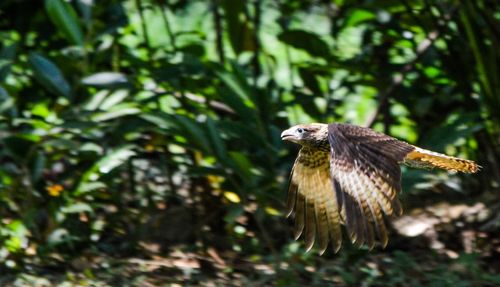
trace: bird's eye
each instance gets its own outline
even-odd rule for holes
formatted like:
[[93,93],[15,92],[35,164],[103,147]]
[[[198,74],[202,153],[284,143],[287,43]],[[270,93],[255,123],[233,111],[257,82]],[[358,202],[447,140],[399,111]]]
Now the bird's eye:
[[297,131],[299,133],[303,133],[304,131],[304,129],[300,128],[298,128]]

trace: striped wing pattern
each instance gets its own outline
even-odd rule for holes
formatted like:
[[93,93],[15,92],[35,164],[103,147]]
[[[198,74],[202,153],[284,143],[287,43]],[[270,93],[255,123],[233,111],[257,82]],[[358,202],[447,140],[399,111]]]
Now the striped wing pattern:
[[321,255],[326,250],[330,239],[335,253],[340,249],[342,241],[341,224],[340,214],[338,204],[330,178],[330,170],[329,163],[330,153],[306,148],[302,148],[299,153],[292,170],[287,202],[288,216],[295,212],[295,223],[294,232],[296,240],[305,232],[305,237],[306,249],[310,250],[317,239]]
[[400,215],[402,211],[397,195],[401,190],[401,172],[399,164],[415,147],[391,137],[366,128],[345,124],[329,124],[328,139],[331,149],[330,167],[332,180],[338,195],[337,200],[341,209],[341,214],[344,219],[349,238],[356,245],[367,245],[370,249],[374,247],[377,237],[382,246],[387,246],[388,238],[383,215]]

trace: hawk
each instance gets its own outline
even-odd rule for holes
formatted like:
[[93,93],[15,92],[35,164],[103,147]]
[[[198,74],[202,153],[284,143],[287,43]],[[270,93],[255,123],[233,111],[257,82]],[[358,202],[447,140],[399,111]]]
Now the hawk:
[[297,240],[304,232],[306,251],[310,250],[316,241],[319,246],[319,253],[323,254],[331,240],[334,252],[338,252],[342,243],[342,234],[341,225],[345,225],[348,237],[355,246],[365,245],[371,250],[378,241],[384,248],[389,241],[383,215],[389,216],[394,215],[399,216],[403,213],[397,195],[401,190],[401,172],[399,163],[420,168],[437,168],[474,174],[480,168],[475,162],[445,155],[420,148],[368,128],[348,124],[336,123],[330,124],[314,123],[294,126],[282,132],[281,139],[299,144],[301,148],[291,171],[287,202],[287,217],[295,212],[294,236]]

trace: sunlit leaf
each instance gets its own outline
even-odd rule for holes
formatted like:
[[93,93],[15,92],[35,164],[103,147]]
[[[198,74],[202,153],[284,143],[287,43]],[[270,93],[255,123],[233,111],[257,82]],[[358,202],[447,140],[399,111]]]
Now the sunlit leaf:
[[131,104],[120,104],[122,105],[117,105],[107,111],[99,113],[98,113],[92,117],[93,120],[97,122],[107,121],[121,117],[138,114],[142,111],[140,109]]
[[239,196],[236,193],[228,191],[225,191],[223,194],[226,199],[233,203],[239,203],[241,200]]
[[121,165],[125,162],[130,158],[136,155],[136,152],[132,150],[133,146],[126,146],[115,150],[110,153],[100,160],[96,165],[100,173],[108,173],[115,168]]
[[79,202],[63,207],[61,211],[69,214],[74,213],[87,212],[92,213],[93,211],[92,207],[88,204],[83,202]]
[[129,90],[117,90],[107,96],[101,103],[98,107],[103,110],[107,110],[112,107],[122,102],[127,98],[129,94]]
[[345,27],[354,26],[358,24],[369,20],[373,20],[377,18],[377,16],[374,12],[366,10],[360,9],[355,9],[346,19]]
[[162,129],[166,129],[171,128],[174,126],[172,115],[167,114],[163,113],[144,113],[139,115],[139,117],[149,122]]
[[82,84],[95,87],[102,88],[114,88],[123,86],[128,83],[128,79],[124,74],[116,72],[100,72],[86,77],[81,80]]

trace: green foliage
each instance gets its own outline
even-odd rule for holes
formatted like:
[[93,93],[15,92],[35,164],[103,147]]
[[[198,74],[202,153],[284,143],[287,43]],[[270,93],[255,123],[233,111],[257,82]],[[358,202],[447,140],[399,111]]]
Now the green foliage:
[[[500,141],[500,94],[498,64],[498,4],[493,1],[295,1],[118,1],[49,0],[29,2],[30,9],[18,9],[29,1],[1,1],[0,6],[0,228],[0,274],[22,272],[27,265],[59,265],[85,254],[149,254],[145,245],[161,244],[160,255],[175,250],[209,255],[214,249],[224,254],[223,277],[232,271],[245,273],[248,282],[286,286],[303,283],[352,285],[435,286],[498,284],[498,278],[483,263],[495,256],[495,247],[471,254],[459,245],[460,259],[446,261],[427,246],[415,245],[437,263],[428,271],[417,252],[407,252],[404,244],[393,243],[395,251],[379,251],[372,255],[346,246],[340,255],[324,260],[311,253],[304,255],[301,243],[292,242],[291,225],[282,218],[288,173],[297,150],[280,142],[280,131],[292,124],[309,121],[344,122],[367,125],[423,147],[477,160],[485,169],[476,177],[408,171],[403,180],[408,207],[420,207],[441,197],[431,191],[440,191],[447,201],[459,192],[471,198],[458,197],[460,202],[498,200]],[[272,272],[255,274],[237,265],[239,261],[269,266]],[[18,278],[22,284],[39,280],[26,274]],[[202,275],[191,275],[192,285],[204,279]],[[91,268],[85,269],[86,280],[94,280]],[[481,232],[499,234],[496,229]],[[462,275],[460,267],[471,271]]]

